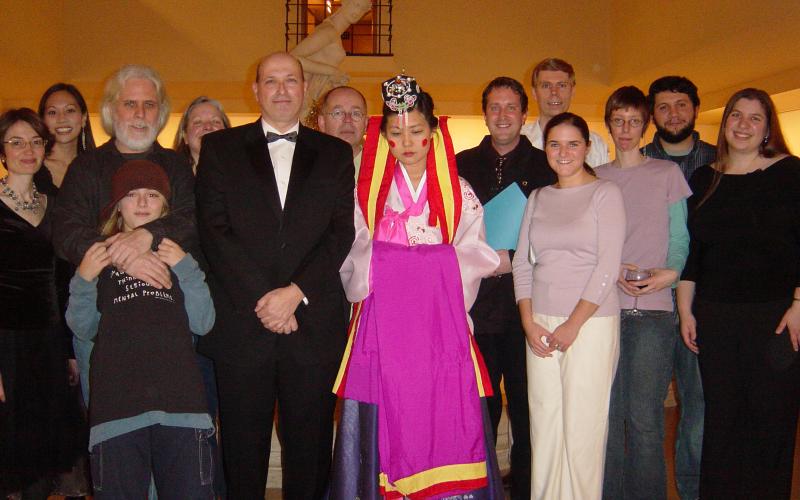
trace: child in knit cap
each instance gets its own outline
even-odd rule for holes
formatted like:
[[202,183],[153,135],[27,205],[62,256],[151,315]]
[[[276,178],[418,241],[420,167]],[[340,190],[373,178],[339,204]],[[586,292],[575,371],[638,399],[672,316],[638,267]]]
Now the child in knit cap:
[[[173,241],[163,238],[153,255],[170,267],[172,288],[157,289],[111,265],[107,250],[108,240],[95,243],[88,249],[71,283],[67,321],[79,342],[91,347],[91,364],[83,355],[81,372],[89,374],[87,387],[83,377],[84,393],[89,403],[91,465],[96,499],[113,498],[146,498],[152,475],[160,499],[212,499],[213,464],[208,442],[214,434],[214,426],[207,410],[203,387],[192,344],[192,334],[203,335],[213,327],[215,315],[205,277],[194,258]],[[125,163],[112,177],[112,200],[103,210],[102,234],[113,239],[114,235],[130,231],[164,216],[169,212],[170,187],[168,178],[161,166],[146,160],[133,160]]]

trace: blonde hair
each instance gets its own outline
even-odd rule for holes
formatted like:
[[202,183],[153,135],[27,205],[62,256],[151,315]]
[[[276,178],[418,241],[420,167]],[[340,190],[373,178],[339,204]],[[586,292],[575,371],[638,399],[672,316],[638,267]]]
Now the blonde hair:
[[[107,220],[100,225],[99,230],[101,235],[105,237],[109,237],[121,232],[124,232],[124,222],[119,209],[119,201],[115,207],[112,213]],[[159,191],[159,195],[163,201],[161,213],[158,218],[166,216],[169,212],[169,202]]]

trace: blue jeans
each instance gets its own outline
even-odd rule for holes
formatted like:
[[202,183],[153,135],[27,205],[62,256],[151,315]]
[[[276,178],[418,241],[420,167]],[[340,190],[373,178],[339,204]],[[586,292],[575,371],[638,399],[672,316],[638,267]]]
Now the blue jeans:
[[140,499],[147,498],[152,474],[159,500],[213,500],[214,494],[212,487],[214,465],[208,441],[213,438],[214,429],[199,429],[153,425],[109,439],[95,445],[91,451],[91,468],[95,494],[94,498],[98,500]]
[[[196,352],[196,357],[203,381],[207,401],[208,413],[217,426],[218,404],[218,398],[216,382],[216,377],[213,360]],[[214,493],[217,498],[226,499],[227,495],[225,484],[225,479],[222,467],[218,467],[214,475]],[[222,464],[222,455],[220,447],[217,441],[217,435],[208,440],[211,450],[214,463],[218,464]]]
[[640,310],[638,314],[632,314],[630,310],[623,310],[621,316],[621,335],[619,364],[612,388],[609,415],[609,428],[603,489],[603,498],[612,500],[619,499],[636,499],[659,500],[666,499],[666,471],[663,448],[664,434],[664,402],[672,376],[674,345],[678,340],[675,336],[673,312]]
[[677,489],[681,500],[694,500],[699,498],[699,491],[700,469],[704,423],[705,403],[698,360],[698,356],[688,349],[682,340],[678,325],[674,356],[674,370],[680,407],[680,418],[677,430],[675,448],[675,474]]

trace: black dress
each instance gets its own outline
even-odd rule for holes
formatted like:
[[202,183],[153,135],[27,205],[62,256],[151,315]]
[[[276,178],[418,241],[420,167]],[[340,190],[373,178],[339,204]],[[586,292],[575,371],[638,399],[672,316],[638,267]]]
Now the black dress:
[[692,311],[695,315],[700,367],[705,401],[704,433],[699,497],[713,499],[790,499],[800,392],[800,361],[792,349],[787,331],[776,337],[775,330],[793,299],[795,288],[800,287],[800,159],[790,156],[776,162],[767,168],[744,175],[723,175],[715,191],[704,203],[700,204],[714,178],[714,172],[708,165],[697,169],[690,180],[693,195],[689,200],[690,252],[681,279],[697,283]]
[[60,318],[55,282],[55,264],[50,237],[51,214],[49,205],[41,224],[33,226],[0,201],[0,372],[6,397],[5,403],[0,403],[0,494],[19,490],[41,477],[70,468],[81,447],[79,410],[69,391],[66,369],[66,344]]
[[[55,263],[55,282],[60,318],[63,328],[65,346],[69,358],[75,358],[72,343],[73,334],[67,325],[64,319],[68,302],[69,290],[69,284],[75,272],[77,267],[67,260],[56,256]],[[50,204],[53,205],[60,190],[55,184],[51,173],[45,162],[34,175],[33,180],[35,185],[40,193],[47,195]]]

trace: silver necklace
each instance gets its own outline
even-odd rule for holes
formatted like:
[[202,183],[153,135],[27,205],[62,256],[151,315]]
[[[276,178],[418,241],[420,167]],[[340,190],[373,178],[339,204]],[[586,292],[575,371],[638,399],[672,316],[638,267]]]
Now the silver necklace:
[[15,204],[14,210],[18,212],[21,210],[36,213],[41,207],[40,196],[33,181],[32,184],[32,201],[30,202],[20,200],[20,198],[14,190],[9,186],[7,177],[0,179],[0,183],[3,187],[2,194],[9,197]]

